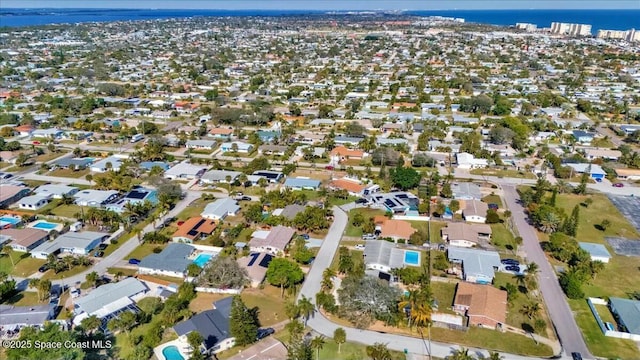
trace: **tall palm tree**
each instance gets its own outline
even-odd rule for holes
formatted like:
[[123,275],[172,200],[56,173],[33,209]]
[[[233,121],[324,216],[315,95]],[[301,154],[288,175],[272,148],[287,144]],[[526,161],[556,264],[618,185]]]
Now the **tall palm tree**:
[[310,343],[311,347],[312,348],[316,350],[316,360],[319,360],[319,353],[320,351],[324,346],[326,342],[323,335],[320,336],[317,336],[312,339]]
[[520,314],[521,313],[526,316],[531,320],[536,317],[537,317],[541,310],[540,304],[536,302],[529,302],[531,303],[524,304],[520,310]]
[[297,305],[301,315],[303,316],[304,320],[304,325],[306,326],[308,319],[314,314],[315,310],[315,305],[311,302],[309,298],[307,298],[303,295],[301,299],[298,301],[298,305]]
[[29,280],[29,286],[35,288],[37,291],[39,300],[41,297],[41,291],[39,286],[41,280],[38,278],[34,278]]
[[469,354],[469,350],[465,348],[461,347],[460,349],[457,349],[453,351],[451,356],[446,358],[449,360],[473,360],[475,359],[473,355]]
[[504,356],[501,355],[497,352],[490,351],[489,354],[488,360],[504,360]]
[[85,332],[90,333],[92,333],[99,328],[101,324],[101,320],[95,315],[93,315],[83,319],[81,322],[81,325]]
[[535,279],[537,274],[540,270],[538,265],[534,262],[530,262],[527,266],[525,277],[527,288],[534,289],[535,289],[536,285]]

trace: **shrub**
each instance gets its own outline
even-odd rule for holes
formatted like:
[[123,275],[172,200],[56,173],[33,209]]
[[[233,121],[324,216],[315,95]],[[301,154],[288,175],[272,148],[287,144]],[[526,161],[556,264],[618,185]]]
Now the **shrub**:
[[581,282],[578,275],[574,271],[570,271],[561,274],[559,281],[561,287],[563,291],[564,291],[568,298],[573,299],[582,299],[585,295],[581,288]]

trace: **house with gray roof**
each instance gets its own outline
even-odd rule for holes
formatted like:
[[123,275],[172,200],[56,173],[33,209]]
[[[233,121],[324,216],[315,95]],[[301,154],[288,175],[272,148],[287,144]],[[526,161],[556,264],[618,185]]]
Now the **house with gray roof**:
[[242,173],[238,171],[218,170],[211,170],[204,173],[201,178],[200,181],[207,184],[220,183],[226,183],[228,176],[232,182],[238,178]]
[[240,211],[240,207],[236,201],[230,198],[222,198],[210,203],[206,206],[201,214],[203,218],[219,221],[224,220],[228,216],[234,216]]
[[185,161],[177,164],[171,168],[165,171],[164,176],[165,178],[173,180],[178,179],[193,179],[199,177],[203,175],[208,167],[199,165],[192,164]]
[[231,336],[230,329],[230,320],[231,306],[233,297],[227,297],[213,303],[213,309],[204,311],[195,315],[189,319],[176,324],[173,329],[179,337],[185,336],[191,332],[196,331],[202,336],[203,340],[202,346],[205,353],[210,354],[214,354],[228,349],[234,346],[236,340]]
[[403,268],[407,265],[404,262],[404,250],[399,248],[398,245],[391,242],[379,240],[371,240],[366,242],[364,253],[365,264],[368,270],[369,269],[377,270],[390,275],[392,269],[397,268]]
[[75,255],[81,255],[86,256],[96,247],[110,236],[110,234],[106,233],[87,231],[82,232],[68,232],[59,236],[54,240],[45,242],[40,245],[31,251],[32,258],[45,259],[51,254],[68,253]]
[[84,190],[77,192],[74,196],[76,204],[81,206],[100,207],[106,204],[111,202],[117,198],[119,193],[114,190]]
[[42,185],[35,189],[34,192],[36,195],[49,195],[55,199],[62,199],[65,195],[72,196],[78,192],[79,188],[72,186],[60,184],[49,184],[45,185]]
[[82,170],[86,168],[93,163],[94,159],[90,158],[63,158],[53,161],[53,165],[63,169],[67,169],[73,166],[77,170]]
[[618,322],[629,334],[640,335],[640,301],[613,297],[609,298],[609,306],[612,312],[617,315]]
[[24,197],[20,200],[18,204],[20,209],[32,210],[36,210],[40,209],[48,204],[51,199],[51,195],[33,195]]
[[186,142],[186,146],[188,149],[207,150],[213,150],[216,146],[217,142],[214,140],[189,140]]
[[481,188],[479,184],[468,182],[453,182],[451,188],[455,199],[460,200],[481,200],[482,198]]
[[13,330],[21,327],[32,326],[42,327],[48,321],[55,317],[55,309],[56,307],[50,304],[44,305],[21,306],[5,305],[0,305],[0,327],[5,330]]
[[108,321],[124,311],[130,311],[137,312],[137,308],[135,302],[143,297],[149,290],[144,283],[133,277],[128,277],[123,280],[103,285],[91,291],[85,296],[73,300],[74,304],[74,314],[76,315],[73,320],[74,325],[79,325],[83,319],[94,315],[100,319],[105,326]]
[[608,263],[612,257],[605,245],[596,243],[580,242],[579,243],[580,248],[588,252],[592,261],[599,261],[604,263]]
[[194,261],[189,258],[196,248],[183,243],[171,243],[161,252],[157,254],[151,254],[141,260],[138,266],[138,271],[140,274],[159,275],[182,278],[186,275],[186,270],[189,264],[190,264]]
[[304,189],[313,190],[317,190],[320,186],[321,182],[318,180],[306,178],[287,178],[284,183],[285,188],[293,190],[306,190]]
[[128,158],[128,155],[113,155],[92,164],[90,168],[92,172],[104,173],[111,170],[115,171],[119,171],[121,165],[124,160]]
[[498,253],[493,251],[487,251],[458,247],[449,247],[447,251],[448,253],[448,261],[461,264],[462,268],[462,276],[463,280],[474,283],[487,284],[491,284],[495,275],[495,270],[501,267],[500,257]]

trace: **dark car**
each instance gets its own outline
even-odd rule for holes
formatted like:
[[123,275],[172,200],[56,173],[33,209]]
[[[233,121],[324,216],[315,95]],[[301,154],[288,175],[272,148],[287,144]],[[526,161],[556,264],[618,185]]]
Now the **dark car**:
[[275,330],[272,328],[266,328],[262,329],[258,329],[256,340],[260,340],[266,337],[275,333]]
[[518,260],[512,259],[502,259],[501,262],[504,265],[511,265],[516,266],[520,264]]
[[518,266],[512,265],[508,265],[504,268],[508,271],[520,272],[520,267]]
[[49,265],[47,264],[45,264],[41,266],[38,270],[39,272],[43,273],[49,270]]
[[624,186],[624,184],[620,183],[614,183],[613,186],[619,188],[625,187]]
[[498,204],[494,203],[490,203],[489,205],[488,203],[488,208],[494,210],[498,210],[499,207]]
[[576,352],[572,352],[571,355],[573,360],[583,360],[583,359],[580,353]]
[[98,248],[100,250],[105,250],[108,246],[108,244],[105,244],[103,243],[99,245]]
[[251,197],[247,196],[242,196],[242,197],[238,199],[241,201],[251,201],[252,199]]
[[97,251],[94,253],[94,257],[103,257],[104,255],[104,251]]
[[306,240],[310,239],[309,238],[309,235],[307,234],[302,234],[301,237]]
[[140,262],[140,260],[138,259],[132,258],[128,260],[128,263],[134,265],[138,265]]
[[366,199],[362,198],[358,198],[355,202],[357,204],[366,204],[368,201]]

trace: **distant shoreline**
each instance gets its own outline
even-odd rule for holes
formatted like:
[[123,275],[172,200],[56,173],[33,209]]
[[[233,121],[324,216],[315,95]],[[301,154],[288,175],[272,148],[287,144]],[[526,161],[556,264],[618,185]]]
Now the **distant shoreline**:
[[550,26],[551,22],[562,22],[586,24],[592,25],[594,35],[599,29],[616,30],[640,29],[640,9],[570,10],[454,10],[395,11],[391,10],[375,11],[287,10],[230,10],[190,9],[126,9],[116,8],[112,9],[96,8],[39,8],[35,9],[15,8],[0,9],[0,27],[18,27],[95,22],[131,21],[142,20],[180,18],[232,16],[236,17],[251,16],[277,17],[284,16],[313,16],[317,15],[344,16],[361,14],[387,16],[416,16],[420,17],[437,16],[463,18],[467,22],[503,26],[511,26],[518,22],[535,23],[539,28]]

